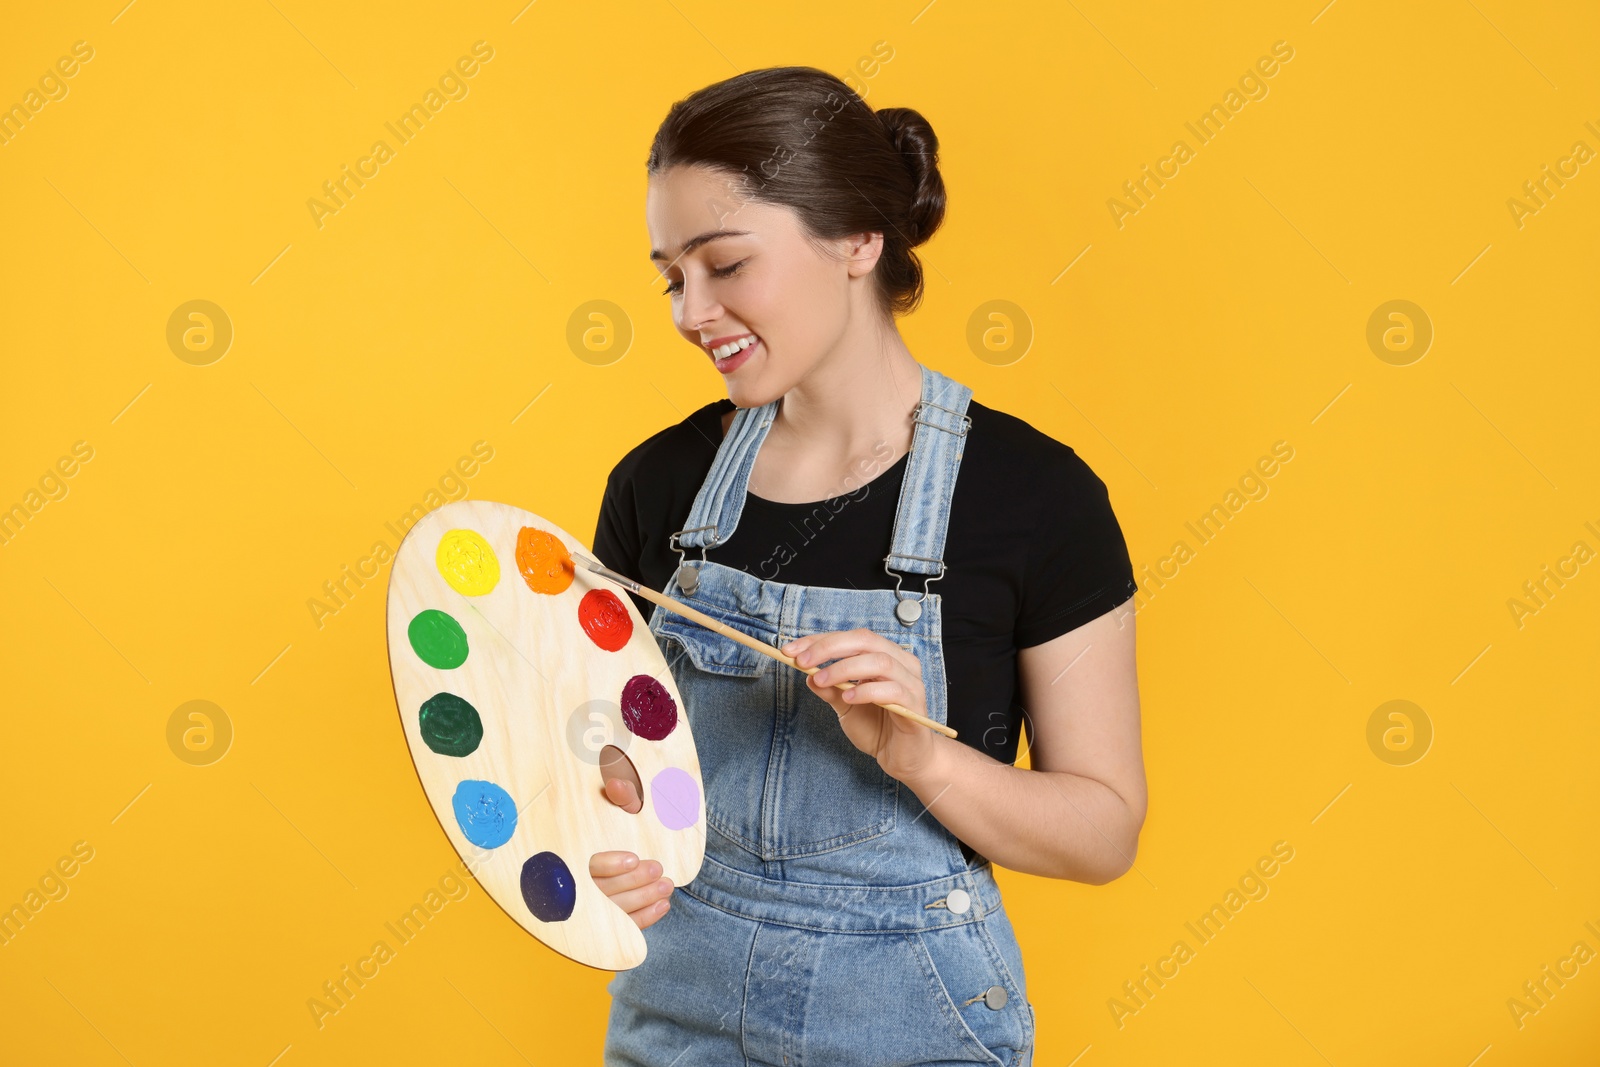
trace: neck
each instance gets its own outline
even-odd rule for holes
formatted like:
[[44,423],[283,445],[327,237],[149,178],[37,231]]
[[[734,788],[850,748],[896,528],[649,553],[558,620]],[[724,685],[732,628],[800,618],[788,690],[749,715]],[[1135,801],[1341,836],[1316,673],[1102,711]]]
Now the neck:
[[897,456],[909,450],[913,428],[911,413],[921,398],[921,368],[893,326],[874,330],[858,338],[847,338],[817,364],[813,371],[784,394],[772,429],[810,449],[842,459],[872,453],[881,441]]

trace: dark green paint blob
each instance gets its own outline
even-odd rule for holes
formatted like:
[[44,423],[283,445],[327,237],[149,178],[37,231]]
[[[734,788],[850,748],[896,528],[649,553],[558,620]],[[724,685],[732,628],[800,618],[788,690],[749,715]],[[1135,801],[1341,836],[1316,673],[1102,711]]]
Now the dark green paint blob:
[[470,703],[454,694],[441,692],[423,703],[419,715],[421,734],[428,747],[438,754],[461,757],[468,755],[478,747],[483,735],[483,726],[478,713]]
[[453,617],[443,611],[427,609],[415,615],[408,628],[408,636],[415,653],[428,665],[440,669],[453,669],[465,662],[468,654],[467,638],[462,627]]

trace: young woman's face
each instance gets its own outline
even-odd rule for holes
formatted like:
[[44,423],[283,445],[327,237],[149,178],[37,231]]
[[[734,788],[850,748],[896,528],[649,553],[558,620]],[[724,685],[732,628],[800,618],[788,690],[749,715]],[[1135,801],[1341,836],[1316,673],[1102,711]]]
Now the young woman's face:
[[[859,277],[858,304],[882,241],[874,235],[864,252],[848,239],[836,242],[840,259],[823,254],[806,237],[797,214],[791,208],[751,201],[741,192],[739,182],[702,166],[677,166],[650,178],[646,210],[653,262],[662,275],[676,328],[722,373],[731,398],[738,407],[757,407],[778,398],[807,376],[836,345],[852,320],[851,281]],[[749,347],[717,361],[712,354],[732,342],[749,340]]]

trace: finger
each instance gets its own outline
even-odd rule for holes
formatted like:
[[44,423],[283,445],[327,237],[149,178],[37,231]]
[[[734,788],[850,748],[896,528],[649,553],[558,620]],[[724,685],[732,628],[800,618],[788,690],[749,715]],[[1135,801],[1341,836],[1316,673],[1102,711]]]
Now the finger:
[[670,900],[673,887],[669,880],[662,878],[636,889],[624,891],[608,895],[613,902],[637,920],[657,918],[667,909],[661,905]]
[[868,704],[881,705],[893,703],[910,708],[914,707],[913,701],[905,687],[896,682],[886,681],[869,681],[844,691],[841,695],[842,701],[853,706]]
[[911,675],[920,678],[922,673],[922,667],[920,659],[907,648],[889,639],[884,639],[883,651],[906,668]]
[[799,646],[791,655],[802,668],[825,663],[829,660],[862,652],[875,651],[882,653],[920,676],[920,661],[909,650],[883,636],[865,628],[858,628],[847,631],[835,631],[799,639],[784,648]]
[[609,850],[594,853],[590,858],[589,869],[592,877],[606,877],[618,875],[636,869],[639,864],[639,858],[635,853],[624,850]]
[[841,714],[849,709],[838,706],[844,703],[843,697],[847,691],[831,685],[821,684],[816,681],[815,675],[807,676],[807,685],[811,692],[826,703],[834,707],[835,711]]
[[799,639],[801,643],[797,654],[790,653],[802,667],[812,666],[868,647],[866,641],[877,636],[864,629],[833,631],[812,635]]
[[904,667],[883,651],[869,651],[840,659],[812,675],[819,683],[831,685],[844,680],[897,679],[905,675]]
[[792,658],[797,656],[800,652],[811,644],[814,639],[812,636],[805,636],[791,641],[780,647],[780,650]]
[[612,803],[631,813],[638,813],[642,808],[642,801],[632,783],[620,778],[609,778],[605,781],[604,790],[605,794]]
[[809,648],[814,648],[823,639],[840,633],[836,631],[828,631],[799,637],[782,646],[780,650],[792,657],[798,657],[800,653]]
[[671,899],[670,895],[654,903],[631,913],[630,917],[641,930],[646,929],[664,917],[670,909]]
[[842,677],[834,678],[829,678],[825,681],[819,680],[820,673],[811,676],[810,683],[815,690],[827,700],[843,702],[844,694],[867,681],[880,680],[871,676],[851,678]]
[[591,865],[591,876],[597,887],[608,897],[614,897],[622,893],[643,889],[664,878],[662,864],[654,860],[645,860],[630,869],[614,874],[596,874],[593,863]]

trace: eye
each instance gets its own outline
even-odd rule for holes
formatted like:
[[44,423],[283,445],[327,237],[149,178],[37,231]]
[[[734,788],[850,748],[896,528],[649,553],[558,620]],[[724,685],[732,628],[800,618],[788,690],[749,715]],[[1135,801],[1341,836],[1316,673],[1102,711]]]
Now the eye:
[[[727,267],[721,268],[712,268],[711,276],[718,278],[725,278],[735,276],[747,260],[742,260]],[[681,292],[681,282],[670,282],[666,289],[662,291],[662,295],[671,295]]]

